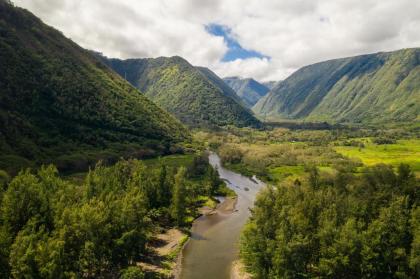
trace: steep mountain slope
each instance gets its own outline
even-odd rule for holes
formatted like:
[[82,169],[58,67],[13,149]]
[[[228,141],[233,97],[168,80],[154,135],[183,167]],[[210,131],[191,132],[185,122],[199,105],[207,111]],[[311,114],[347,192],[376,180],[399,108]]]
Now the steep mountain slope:
[[242,105],[242,106],[246,106],[246,105],[243,101],[229,85],[225,83],[223,79],[218,76],[213,72],[209,69],[205,67],[196,67],[201,73],[218,87],[222,90],[224,94],[232,98]]
[[280,82],[282,81],[268,81],[266,82],[262,82],[261,84],[268,88],[270,90],[274,88],[274,87]]
[[85,50],[66,38],[58,31],[44,24],[28,11],[14,7],[0,0],[0,168],[12,169],[27,164],[53,161],[64,170],[81,169],[92,163],[97,159],[117,159],[121,156],[139,156],[156,152],[166,152],[172,144],[183,140],[189,136],[186,128],[166,112],[159,108],[138,91]]
[[225,83],[229,85],[243,101],[248,107],[252,107],[259,99],[267,94],[269,90],[266,86],[250,78],[242,79],[238,77],[228,77],[223,79]]
[[143,92],[152,100],[179,118],[182,122],[192,126],[221,126],[225,125],[248,126],[256,126],[260,125],[259,121],[253,116],[252,112],[241,105],[239,100],[231,89],[227,86],[213,73],[209,70],[204,68],[196,68],[180,57],[165,57],[141,59],[130,59],[126,60],[112,59],[99,56],[104,62],[132,84]]
[[374,122],[419,120],[420,106],[420,48],[415,48],[383,53],[372,54],[333,60],[319,63],[304,67],[293,74],[274,88],[254,106],[253,110],[259,114],[273,117],[299,119],[346,122]]

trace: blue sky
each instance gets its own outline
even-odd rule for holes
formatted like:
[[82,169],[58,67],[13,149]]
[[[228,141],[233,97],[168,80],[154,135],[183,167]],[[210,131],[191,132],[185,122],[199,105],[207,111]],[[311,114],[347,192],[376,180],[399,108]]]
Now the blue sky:
[[226,62],[233,61],[237,59],[258,58],[262,59],[263,58],[270,59],[270,57],[263,54],[259,52],[253,50],[249,50],[242,47],[233,36],[230,28],[224,25],[214,24],[210,24],[205,26],[207,32],[212,35],[216,36],[223,37],[226,44],[228,48],[228,50],[223,57],[221,61]]

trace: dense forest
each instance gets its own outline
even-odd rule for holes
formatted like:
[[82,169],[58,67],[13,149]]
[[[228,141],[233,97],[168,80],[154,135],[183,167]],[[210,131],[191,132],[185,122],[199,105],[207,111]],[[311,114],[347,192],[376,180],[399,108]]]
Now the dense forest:
[[365,169],[362,176],[344,172],[324,177],[320,176],[317,168],[311,168],[306,179],[278,185],[274,188],[269,187],[260,194],[252,212],[252,216],[243,233],[241,241],[241,256],[250,271],[257,278],[418,278],[420,274],[420,193],[420,189],[413,174],[407,165],[401,164],[396,172],[389,166],[379,165]]
[[137,160],[123,160],[108,168],[99,163],[85,175],[81,181],[63,179],[53,165],[43,167],[36,171],[24,170],[12,179],[1,172],[0,235],[0,278],[143,278],[144,274],[140,268],[132,268],[140,261],[150,254],[147,244],[160,228],[189,226],[192,220],[198,215],[197,208],[202,205],[203,197],[226,194],[224,183],[218,178],[217,173],[209,164],[206,154],[194,156],[190,163],[176,166],[167,166],[163,161],[151,166]]
[[188,141],[189,133],[184,126],[171,115],[154,104],[127,82],[105,66],[88,52],[64,36],[58,31],[44,24],[28,11],[0,1],[0,130],[0,168],[15,173],[23,166],[33,167],[45,163],[54,162],[61,171],[76,171],[85,170],[99,160],[115,162],[121,157],[133,157],[142,158],[171,153],[183,141]]

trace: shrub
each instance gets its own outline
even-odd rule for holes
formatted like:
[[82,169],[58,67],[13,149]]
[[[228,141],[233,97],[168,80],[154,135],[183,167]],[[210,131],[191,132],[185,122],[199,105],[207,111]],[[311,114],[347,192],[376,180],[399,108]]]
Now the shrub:
[[123,279],[144,279],[145,277],[144,273],[141,269],[140,267],[134,266],[130,266],[122,271],[121,274],[120,278]]

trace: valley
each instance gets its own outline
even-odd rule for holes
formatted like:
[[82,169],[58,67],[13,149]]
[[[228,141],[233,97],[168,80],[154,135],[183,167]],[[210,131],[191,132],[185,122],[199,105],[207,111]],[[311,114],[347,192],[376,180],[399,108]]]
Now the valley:
[[[298,47],[296,53],[289,49],[271,51],[273,40],[257,41],[270,55],[253,49],[255,39],[240,42],[239,24],[229,27],[201,16],[215,7],[211,3],[191,18],[192,3],[123,4],[114,2],[89,10],[90,1],[58,4],[0,0],[0,278],[209,279],[346,278],[420,278],[420,47],[411,47],[360,55],[360,50],[337,52],[325,48],[315,59]],[[255,24],[262,16],[243,9],[237,12]],[[83,25],[66,17],[77,8],[81,21],[89,19],[89,24]],[[181,38],[171,34],[186,20],[187,24]],[[317,24],[330,24],[327,17],[316,15]],[[176,21],[163,29],[163,19]],[[347,58],[336,58],[338,53],[353,53]],[[67,18],[63,31],[54,28]],[[158,12],[149,17],[153,5],[157,5]],[[106,7],[106,15],[94,14]],[[110,35],[118,29],[118,41]],[[265,36],[269,28],[254,37]],[[325,60],[325,52],[335,59]],[[165,36],[171,43],[160,43]],[[151,27],[156,17],[160,24]],[[101,47],[112,51],[102,54]],[[100,37],[104,29],[109,37]],[[184,36],[189,32],[196,32],[195,36]],[[324,45],[314,42],[314,48]]]

